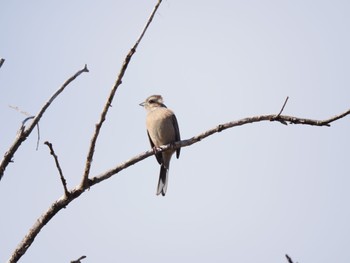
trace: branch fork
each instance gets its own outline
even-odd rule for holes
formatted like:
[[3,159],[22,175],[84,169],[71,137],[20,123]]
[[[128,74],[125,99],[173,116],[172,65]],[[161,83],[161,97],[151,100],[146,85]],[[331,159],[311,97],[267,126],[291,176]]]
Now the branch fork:
[[280,111],[276,116],[272,117],[270,121],[278,121],[283,124],[286,125],[288,125],[287,122],[280,118],[281,115],[288,101],[289,97],[287,96],[282,107]]

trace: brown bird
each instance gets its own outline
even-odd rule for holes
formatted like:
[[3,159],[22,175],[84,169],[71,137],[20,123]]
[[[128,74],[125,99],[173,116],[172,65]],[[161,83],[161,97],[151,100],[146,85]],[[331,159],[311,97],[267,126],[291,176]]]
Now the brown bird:
[[[147,131],[151,146],[156,152],[156,148],[161,146],[180,141],[180,134],[177,120],[175,114],[163,104],[163,100],[162,96],[158,95],[152,95],[139,105],[144,107],[147,112],[146,123]],[[167,189],[168,180],[168,176],[170,161],[172,156],[175,151],[171,149],[160,153],[156,153],[155,155],[158,162],[161,166],[157,190],[157,195],[161,194],[165,196]],[[176,151],[176,157],[179,158],[180,152],[180,147]]]

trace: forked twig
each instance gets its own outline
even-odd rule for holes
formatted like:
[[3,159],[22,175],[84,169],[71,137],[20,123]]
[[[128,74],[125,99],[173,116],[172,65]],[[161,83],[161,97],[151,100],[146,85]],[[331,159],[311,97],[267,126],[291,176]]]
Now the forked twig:
[[[25,253],[41,230],[59,211],[67,206],[71,202],[82,194],[90,185],[88,178],[90,171],[91,164],[95,148],[96,141],[103,123],[106,117],[108,110],[112,103],[114,95],[117,89],[122,82],[123,77],[131,58],[136,51],[136,49],[143,37],[162,1],[158,0],[158,2],[155,6],[140,36],[137,40],[135,44],[126,56],[121,69],[114,86],[111,91],[103,110],[99,121],[96,125],[95,131],[91,141],[87,157],[86,165],[81,184],[71,191],[70,190],[69,195],[64,195],[52,204],[39,218],[31,228],[14,251],[7,263],[13,263],[18,261]],[[28,136],[31,130],[39,120],[42,115],[45,111],[47,107],[46,104],[33,121],[31,125],[22,133]],[[26,137],[23,138],[15,149],[11,150],[11,154],[5,155],[8,160],[7,163],[1,171],[0,169],[0,178],[5,168],[22,141],[24,141]],[[82,71],[73,76],[70,80],[75,78],[84,71],[87,72],[86,66]],[[55,93],[49,101],[48,106],[58,94]]]
[[125,58],[122,66],[115,82],[114,86],[113,86],[102,111],[100,118],[98,122],[95,126],[95,131],[92,137],[86,160],[85,168],[81,183],[82,186],[86,186],[88,183],[88,179],[95,149],[96,143],[98,137],[104,121],[105,121],[108,111],[112,103],[115,93],[122,82],[122,79],[125,73],[130,61],[147,30],[152,21],[155,14],[163,0],[159,0],[155,6],[146,24],[139,37],[132,48],[128,53]]
[[[12,159],[15,153],[23,142],[25,141],[30,134],[34,128],[39,122],[41,118],[47,109],[51,104],[64,89],[74,80],[81,74],[84,72],[90,72],[85,64],[84,68],[75,73],[75,74],[65,81],[63,85],[58,89],[44,105],[41,109],[36,116],[32,116],[28,118],[23,122],[21,127],[14,142],[6,152],[0,164],[0,181],[3,176],[6,168],[11,161],[12,163]],[[24,123],[30,119],[33,119],[30,125],[25,129]]]
[[275,117],[271,119],[271,121],[275,121],[277,120],[281,122],[282,124],[287,125],[288,125],[287,122],[284,121],[279,119],[279,118],[281,115],[286,105],[289,98],[288,96],[287,96],[283,105],[280,111]]

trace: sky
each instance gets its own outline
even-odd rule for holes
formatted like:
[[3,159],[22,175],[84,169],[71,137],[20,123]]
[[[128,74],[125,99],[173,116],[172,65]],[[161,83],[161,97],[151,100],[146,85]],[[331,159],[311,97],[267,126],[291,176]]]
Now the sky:
[[[245,125],[227,130],[181,150],[181,156],[171,162],[168,190],[166,197],[155,196],[160,166],[152,156],[93,187],[58,213],[42,230],[19,262],[69,262],[83,255],[88,257],[81,262],[204,262],[286,262],[285,253],[296,262],[349,262],[350,237],[349,116],[326,127],[316,127],[265,122]],[[296,0],[173,1],[165,0],[161,5],[149,29],[131,61],[111,107],[97,143],[90,175],[95,176],[151,148],[145,129],[145,111],[138,104],[151,94],[161,94],[167,106],[175,112],[178,120],[182,139],[188,139],[219,124],[247,117],[279,112],[287,95],[289,100],[282,114],[313,119],[326,119],[350,109],[350,36],[350,2],[343,0],[326,1]],[[2,121],[0,137],[0,155],[4,154],[12,143],[25,116],[10,106],[35,115],[54,92],[72,75],[86,64],[90,71],[77,78],[51,105],[40,122],[40,143],[36,151],[37,134],[35,129],[16,153],[0,184],[0,262],[5,262],[40,215],[64,193],[53,159],[43,142],[50,141],[57,153],[69,190],[80,182],[89,145],[95,126],[124,59],[144,26],[157,1],[90,1],[0,1],[0,57],[7,59],[0,69],[0,117]]]

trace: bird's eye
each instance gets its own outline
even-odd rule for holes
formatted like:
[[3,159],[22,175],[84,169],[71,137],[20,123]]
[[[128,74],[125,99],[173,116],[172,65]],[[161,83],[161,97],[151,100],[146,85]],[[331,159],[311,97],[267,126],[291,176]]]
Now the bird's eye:
[[151,99],[150,101],[149,99],[149,103],[151,103],[151,104],[156,102],[154,101],[156,100]]

